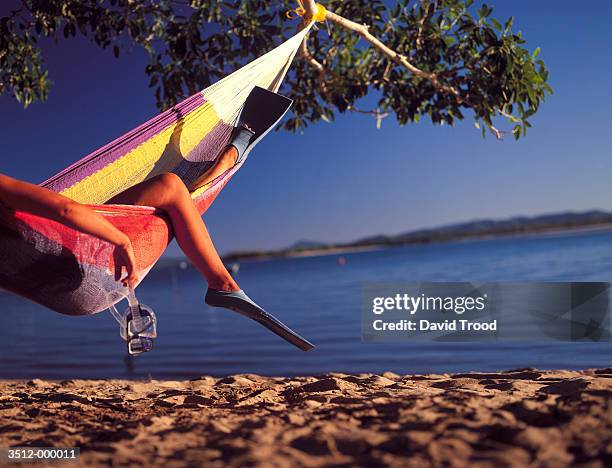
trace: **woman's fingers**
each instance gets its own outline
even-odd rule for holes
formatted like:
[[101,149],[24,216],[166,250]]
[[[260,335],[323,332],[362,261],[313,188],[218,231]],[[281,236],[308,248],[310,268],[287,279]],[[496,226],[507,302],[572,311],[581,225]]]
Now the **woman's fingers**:
[[123,285],[126,286],[135,287],[137,282],[138,282],[138,277],[137,275],[134,271],[129,269],[127,264],[125,265],[127,273],[126,277],[122,280]]
[[126,259],[125,265],[127,273],[126,281],[128,286],[133,287],[135,286],[138,280],[138,277],[136,273],[136,264],[134,256],[131,247],[126,253]]
[[133,273],[128,273],[127,280],[128,285],[131,287],[135,287],[137,282],[138,282],[138,277],[135,272],[131,272]]
[[115,261],[114,268],[114,277],[115,281],[119,281],[121,280],[122,272],[122,265],[117,261]]
[[[138,277],[136,271],[136,263],[131,244],[124,246],[116,246],[117,260],[115,263],[115,277],[116,281],[120,280],[124,286],[134,287],[138,281]],[[123,268],[125,268],[127,274],[125,278],[121,279]]]
[[136,262],[132,247],[130,245],[127,251],[128,261],[127,274],[128,272],[128,281],[131,287],[135,286],[138,279],[136,271]]

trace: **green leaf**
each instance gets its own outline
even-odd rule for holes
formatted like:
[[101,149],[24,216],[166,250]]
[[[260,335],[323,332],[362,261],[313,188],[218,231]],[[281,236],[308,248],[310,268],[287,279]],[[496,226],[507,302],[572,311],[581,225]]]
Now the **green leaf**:
[[540,52],[540,47],[537,47],[534,51],[532,55],[532,60],[534,60],[539,56]]
[[506,22],[504,26],[504,34],[508,34],[512,27],[514,20],[513,16],[512,18],[511,16]]

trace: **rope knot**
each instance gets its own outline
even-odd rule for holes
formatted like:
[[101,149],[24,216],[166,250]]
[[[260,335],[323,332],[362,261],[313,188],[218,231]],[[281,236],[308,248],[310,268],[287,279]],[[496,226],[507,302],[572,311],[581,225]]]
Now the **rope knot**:
[[317,8],[313,16],[309,14],[304,7],[302,0],[296,0],[299,6],[293,10],[286,11],[287,18],[292,19],[298,17],[303,17],[304,22],[309,23],[307,22],[313,21],[320,22],[324,22],[326,17],[326,10],[324,6],[318,3],[315,4]]

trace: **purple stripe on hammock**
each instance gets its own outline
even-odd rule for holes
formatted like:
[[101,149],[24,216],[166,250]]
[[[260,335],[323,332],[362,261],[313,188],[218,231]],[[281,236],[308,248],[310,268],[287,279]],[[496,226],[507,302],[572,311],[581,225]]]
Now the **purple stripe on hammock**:
[[42,186],[54,191],[59,192],[71,186],[77,182],[101,169],[120,158],[137,147],[144,142],[175,123],[182,117],[206,103],[201,93],[196,93],[175,106],[143,124],[83,158],[41,184]]

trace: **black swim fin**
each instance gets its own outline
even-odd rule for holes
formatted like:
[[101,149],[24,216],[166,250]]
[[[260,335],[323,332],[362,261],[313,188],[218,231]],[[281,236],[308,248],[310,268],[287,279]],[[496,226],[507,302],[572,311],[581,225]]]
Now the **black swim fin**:
[[279,336],[305,352],[315,347],[313,344],[293,331],[273,316],[260,307],[245,294],[243,290],[232,292],[215,290],[209,288],[205,298],[205,303],[213,307],[219,307],[231,310],[258,322]]
[[244,122],[255,132],[244,152],[241,156],[240,160],[245,159],[256,144],[264,138],[268,132],[274,128],[290,108],[293,102],[291,99],[258,86],[255,86],[247,98],[239,115],[237,125],[238,129]]

